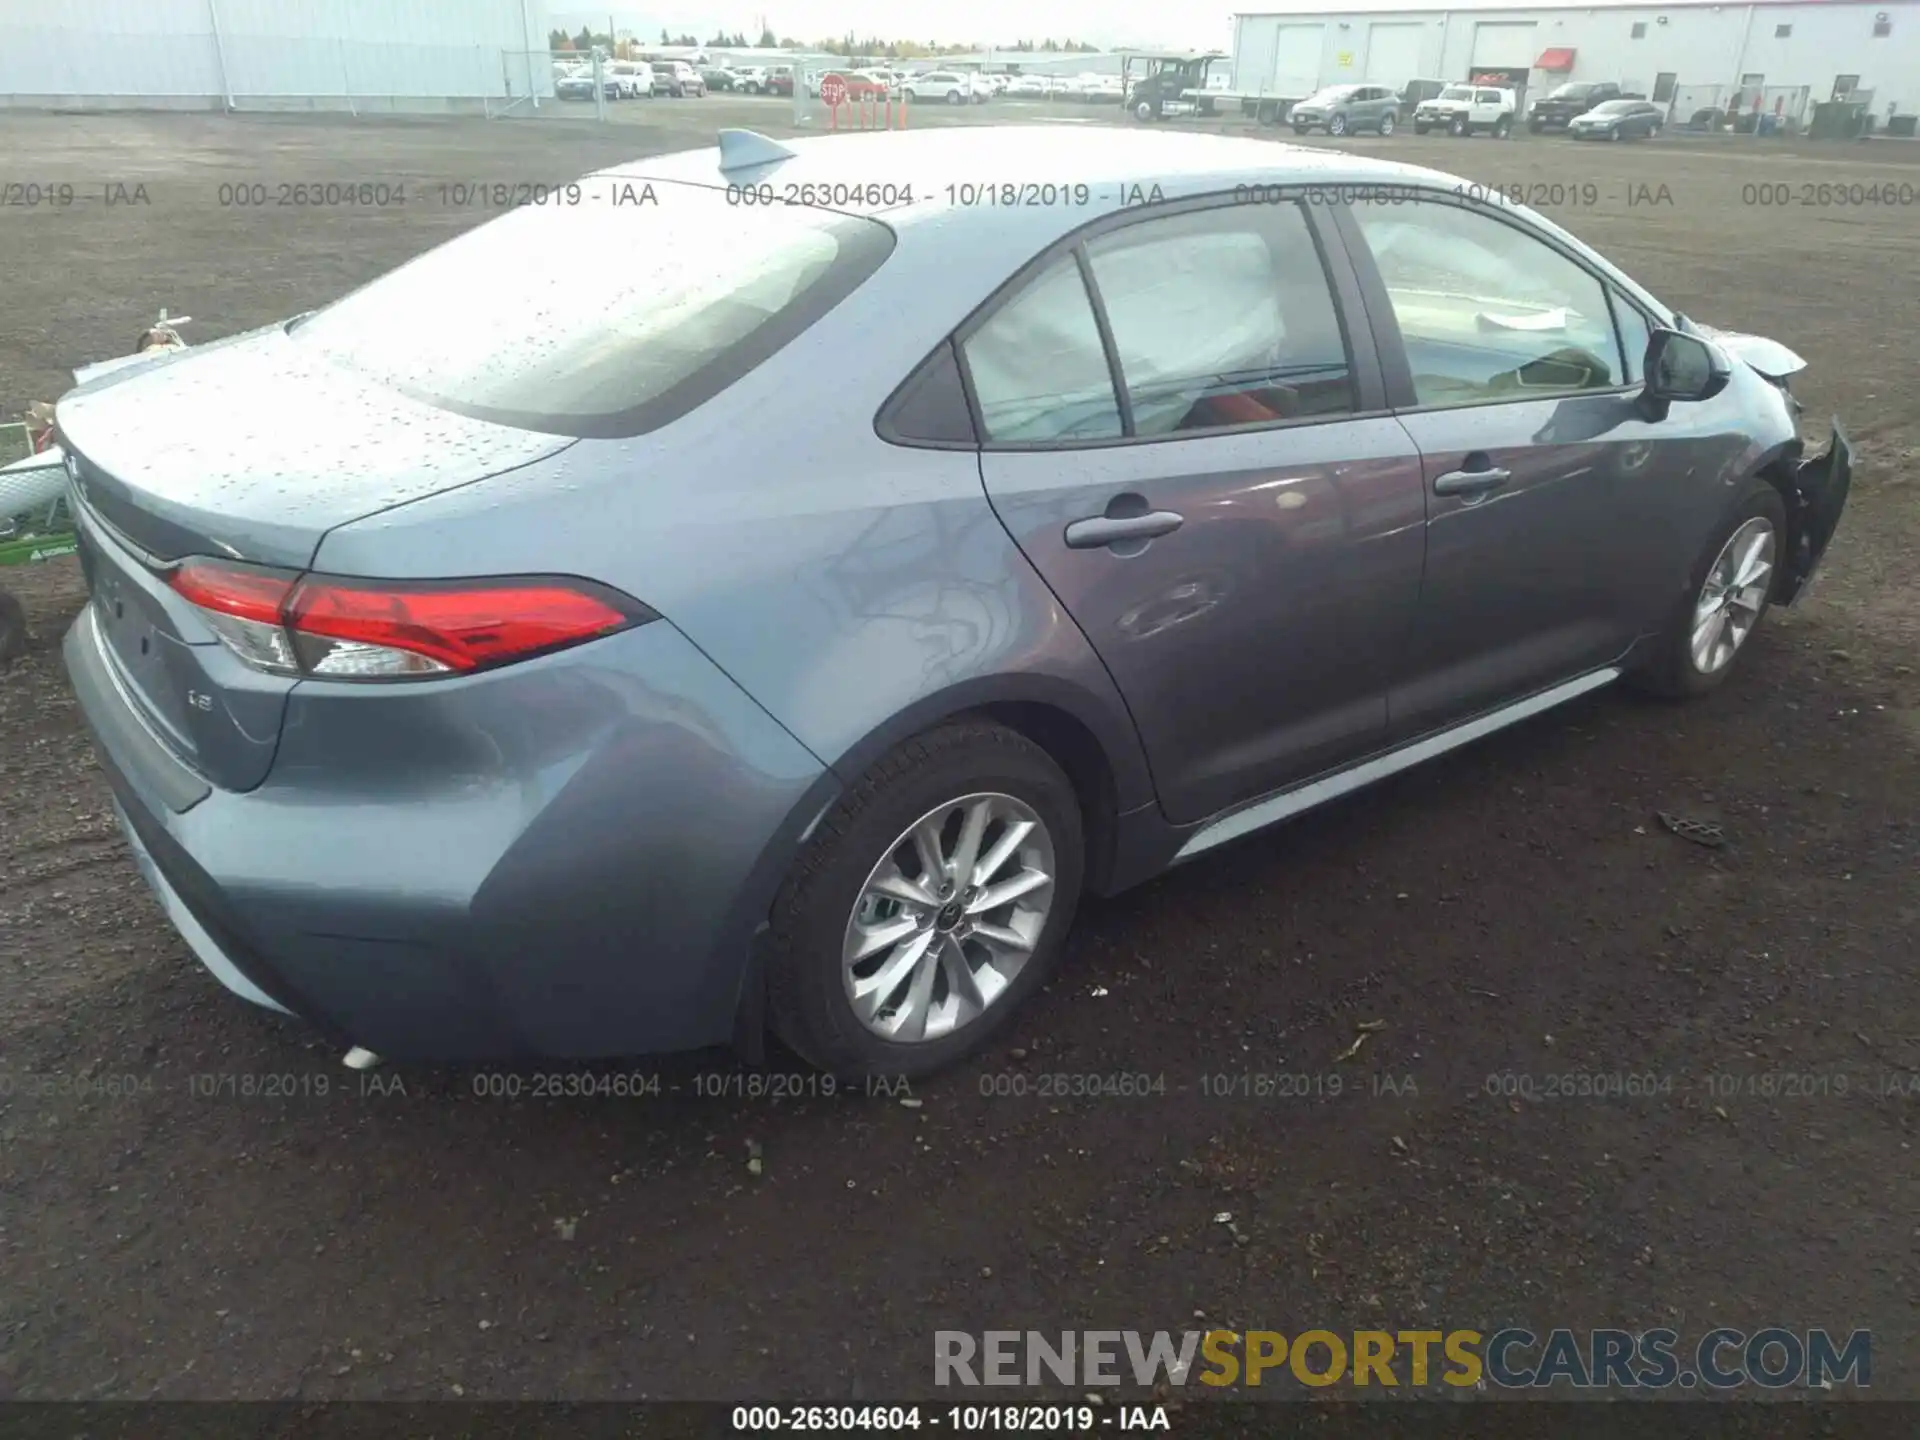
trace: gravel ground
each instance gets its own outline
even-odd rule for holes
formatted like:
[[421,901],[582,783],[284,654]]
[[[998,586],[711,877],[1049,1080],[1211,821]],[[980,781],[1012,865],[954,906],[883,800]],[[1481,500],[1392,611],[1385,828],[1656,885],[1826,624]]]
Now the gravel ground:
[[[1807,356],[1809,417],[1843,413],[1859,450],[1854,498],[1815,596],[1768,622],[1730,685],[1680,709],[1605,692],[1084,913],[1061,976],[1004,1047],[913,1097],[713,1097],[724,1056],[633,1065],[662,1079],[657,1097],[554,1102],[481,1098],[466,1072],[384,1072],[366,1089],[299,1028],[233,1002],[191,959],[135,876],[57,660],[57,638],[85,598],[71,560],[7,573],[38,634],[0,685],[0,1394],[26,1398],[877,1398],[929,1392],[935,1329],[1188,1327],[1385,1328],[1820,1326],[1874,1331],[1874,1394],[1918,1396],[1920,976],[1915,973],[1920,489],[1915,206],[1743,205],[1744,185],[1915,182],[1898,143],[1795,150],[1675,137],[1645,147],[1395,138],[1354,147],[1450,167],[1485,183],[1574,186],[1543,208],[1699,319],[1778,335]],[[0,154],[34,160],[14,180],[79,187],[74,206],[0,206],[0,393],[9,409],[58,392],[70,364],[121,352],[163,301],[208,339],[315,305],[490,213],[439,199],[439,184],[554,179],[785,107],[721,98],[623,109],[617,125],[0,115]],[[406,207],[234,207],[221,184],[404,181]],[[1655,1076],[1656,1095],[1605,1099],[1489,1095],[1489,1076]],[[1205,1076],[1339,1075],[1341,1097],[1219,1098]],[[1160,1076],[1164,1090],[1139,1098],[1038,1098],[1040,1073]],[[1693,847],[1659,828],[1662,809],[1721,823],[1726,849]],[[293,1095],[201,1094],[203,1076],[283,1076]],[[133,1094],[72,1093],[80,1077],[119,1077]]]

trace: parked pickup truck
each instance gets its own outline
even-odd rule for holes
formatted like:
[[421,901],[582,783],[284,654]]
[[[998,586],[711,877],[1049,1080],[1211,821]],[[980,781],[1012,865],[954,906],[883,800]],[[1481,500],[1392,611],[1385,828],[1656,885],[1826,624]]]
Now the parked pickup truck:
[[1565,129],[1573,119],[1604,102],[1622,97],[1622,86],[1612,82],[1571,82],[1560,85],[1528,108],[1527,121],[1529,131],[1537,134],[1549,129]]

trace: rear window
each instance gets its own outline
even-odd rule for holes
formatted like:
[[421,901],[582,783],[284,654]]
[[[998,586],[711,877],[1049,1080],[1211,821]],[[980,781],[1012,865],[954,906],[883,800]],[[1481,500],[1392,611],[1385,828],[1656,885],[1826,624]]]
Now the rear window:
[[[870,276],[892,250],[893,232],[877,221],[801,206],[729,206],[722,188],[603,178],[581,181],[581,204],[527,206],[470,231],[311,315],[291,330],[295,342],[429,405],[516,428],[581,437],[630,436],[664,425],[725,389],[796,337]],[[611,204],[614,186],[653,190],[657,204]]]

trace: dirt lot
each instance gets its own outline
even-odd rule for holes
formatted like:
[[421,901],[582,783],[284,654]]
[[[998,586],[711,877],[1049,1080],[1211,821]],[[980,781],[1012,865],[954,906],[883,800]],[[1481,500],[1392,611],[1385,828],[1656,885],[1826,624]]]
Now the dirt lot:
[[[230,1000],[173,936],[128,861],[57,660],[57,638],[84,598],[71,561],[12,573],[39,635],[0,687],[0,1393],[24,1397],[881,1397],[928,1393],[935,1329],[1235,1326],[1381,1328],[1781,1325],[1873,1330],[1875,1393],[1920,1396],[1920,1123],[1918,588],[1920,207],[1743,205],[1743,185],[1920,181],[1897,143],[1789,152],[1709,140],[1614,146],[1399,138],[1352,142],[1496,183],[1576,186],[1548,211],[1698,318],[1778,335],[1808,356],[1809,419],[1843,413],[1859,450],[1854,498],[1815,598],[1770,622],[1728,687],[1679,710],[1605,693],[1085,913],[1062,977],[1007,1046],[916,1098],[702,1099],[699,1059],[668,1066],[658,1099],[546,1102],[477,1098],[469,1074],[402,1072],[366,1095],[309,1035]],[[208,339],[313,306],[490,212],[439,200],[440,183],[557,178],[776,108],[718,99],[591,124],[0,116],[8,180],[77,187],[72,207],[0,207],[0,394],[9,410],[59,390],[69,364],[121,352],[162,301]],[[221,184],[404,181],[415,193],[404,208],[230,206]],[[1164,1076],[1164,1095],[1060,1100],[983,1093],[1044,1072]],[[1488,1078],[1579,1073],[1657,1077],[1647,1098],[1502,1098]],[[1203,1075],[1341,1074],[1341,1099],[1210,1097]],[[201,1094],[206,1076],[291,1076],[294,1099]],[[1662,832],[1656,810],[1720,821],[1730,844],[1712,852]],[[84,1077],[132,1077],[133,1095],[67,1093]]]

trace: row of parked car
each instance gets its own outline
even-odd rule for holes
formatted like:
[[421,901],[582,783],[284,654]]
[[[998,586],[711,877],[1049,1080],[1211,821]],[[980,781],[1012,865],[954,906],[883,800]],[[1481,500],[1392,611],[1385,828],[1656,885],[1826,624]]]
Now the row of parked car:
[[[649,61],[606,61],[600,67],[601,84],[606,100],[621,100],[656,97],[684,98],[702,96],[715,87],[709,83],[709,72],[697,69],[686,61],[657,59]],[[591,65],[576,65],[571,67],[556,67],[555,94],[560,99],[594,99],[594,72]]]
[[[1409,110],[1414,131],[1422,136],[1438,129],[1460,138],[1483,132],[1505,139],[1520,119],[1519,95],[1513,88],[1492,85],[1416,80],[1397,90],[1383,85],[1347,84],[1328,87],[1295,104],[1286,116],[1298,134],[1320,129],[1336,136],[1362,131],[1391,135]],[[1573,138],[1615,141],[1656,136],[1665,122],[1665,110],[1643,98],[1623,95],[1620,85],[1609,82],[1565,83],[1527,107],[1525,118],[1530,133],[1561,130]]]
[[1125,95],[1119,75],[1084,74],[1075,76],[1024,75],[958,70],[909,71],[867,66],[856,70],[810,70],[803,79],[809,94],[819,95],[821,83],[828,75],[839,74],[853,91],[905,97],[913,102],[980,103],[1002,96],[1018,99],[1048,99],[1117,105]]
[[[718,91],[791,97],[797,85],[816,98],[827,76],[839,75],[855,98],[902,97],[914,102],[980,104],[999,96],[1119,104],[1124,94],[1118,75],[1021,75],[945,69],[913,71],[883,67],[797,70],[794,65],[697,67],[683,60],[656,59],[647,61],[607,61],[601,67],[602,86],[607,100],[620,100],[664,96],[680,98]],[[556,65],[555,94],[562,99],[594,99],[594,73],[590,64]]]

